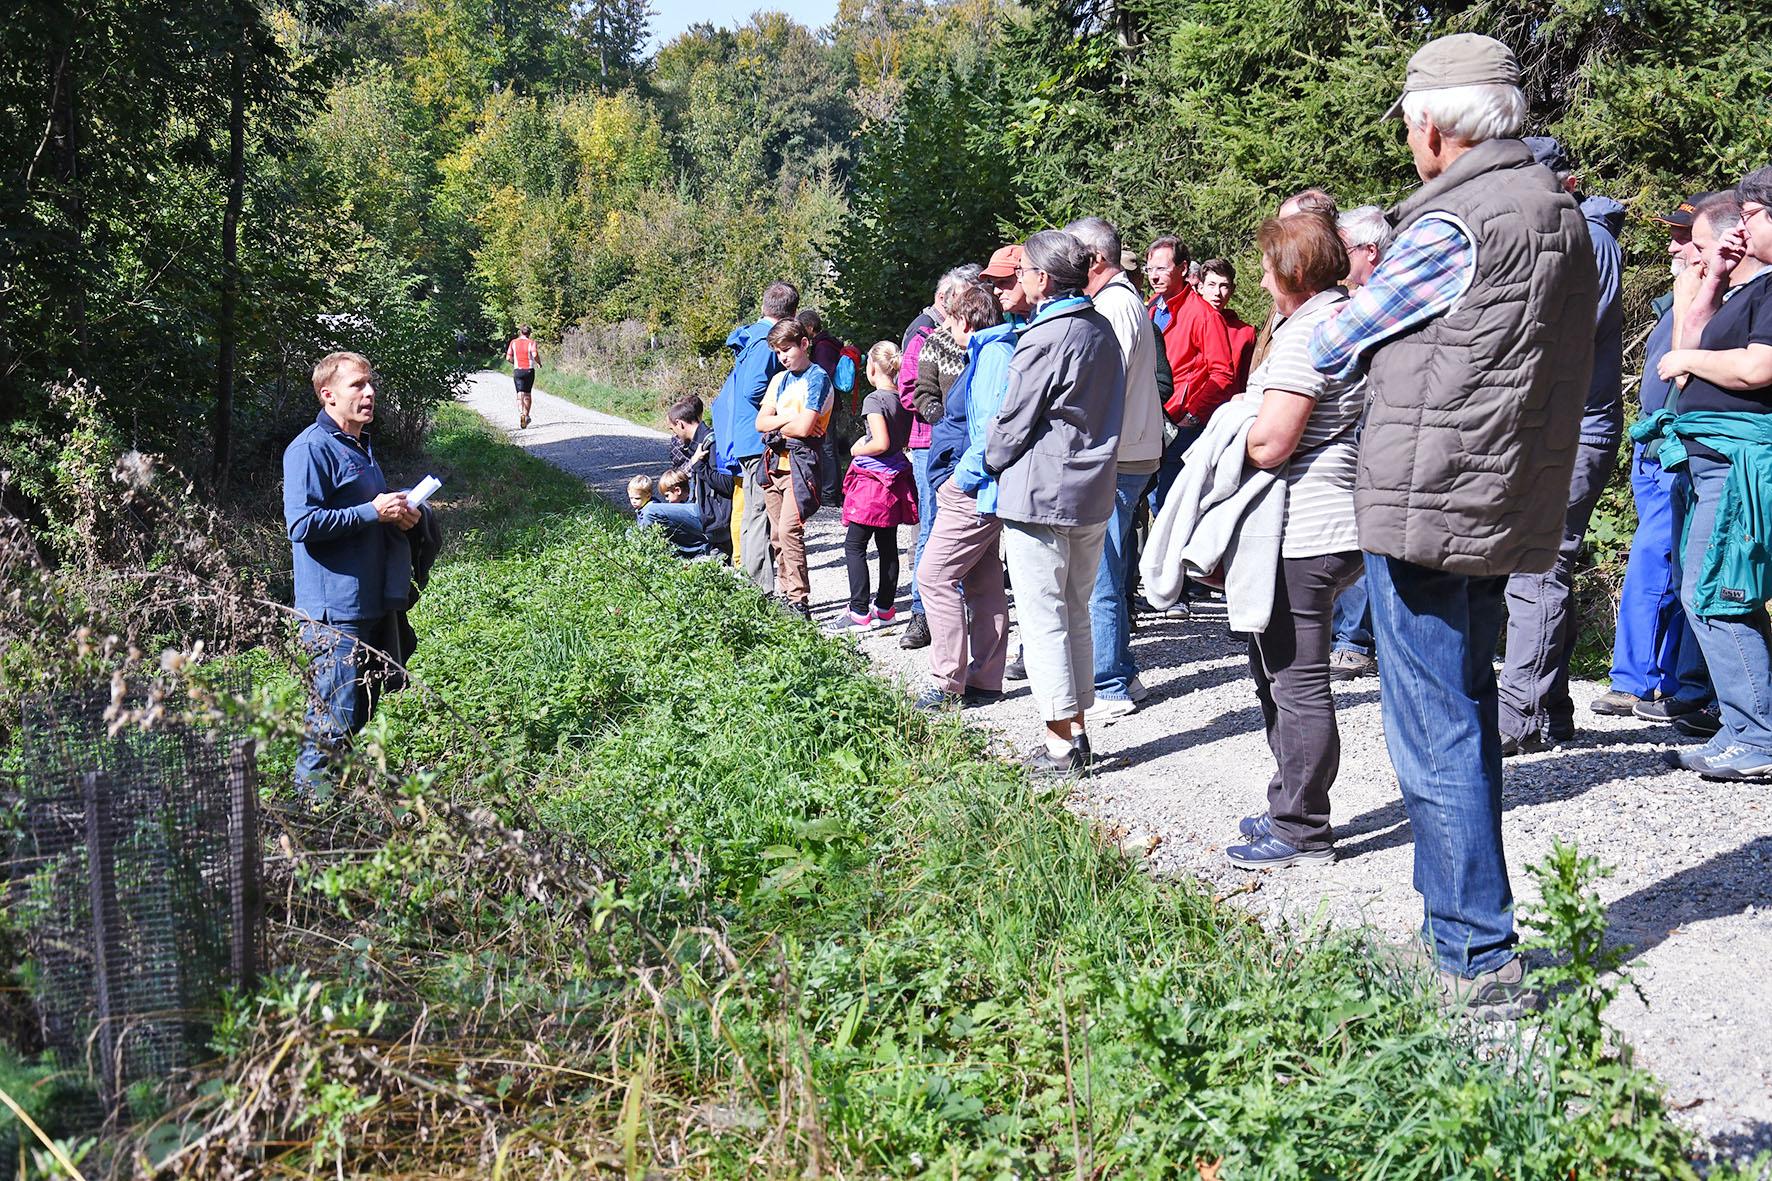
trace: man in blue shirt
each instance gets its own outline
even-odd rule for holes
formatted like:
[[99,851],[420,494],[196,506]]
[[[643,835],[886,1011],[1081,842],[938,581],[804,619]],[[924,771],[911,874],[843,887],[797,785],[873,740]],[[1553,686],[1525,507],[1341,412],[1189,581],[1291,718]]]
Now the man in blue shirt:
[[742,474],[742,507],[740,514],[739,558],[748,578],[765,594],[775,590],[775,574],[770,542],[770,527],[765,504],[763,456],[764,446],[754,421],[770,381],[781,367],[766,338],[778,320],[794,318],[798,309],[799,292],[792,283],[778,280],[765,289],[760,320],[734,328],[725,345],[734,352],[734,366],[712,404],[715,445],[714,466],[721,472],[735,476]]
[[359,353],[334,352],[314,367],[313,384],[322,408],[315,421],[293,440],[284,453],[284,514],[293,554],[296,611],[305,617],[301,640],[312,656],[312,689],[305,736],[295,769],[297,791],[310,793],[324,776],[333,749],[367,723],[375,703],[367,675],[371,656],[366,644],[387,651],[383,625],[392,614],[406,609],[413,568],[412,547],[406,534],[422,517],[401,491],[390,491],[364,429],[374,419],[376,394],[371,363]]

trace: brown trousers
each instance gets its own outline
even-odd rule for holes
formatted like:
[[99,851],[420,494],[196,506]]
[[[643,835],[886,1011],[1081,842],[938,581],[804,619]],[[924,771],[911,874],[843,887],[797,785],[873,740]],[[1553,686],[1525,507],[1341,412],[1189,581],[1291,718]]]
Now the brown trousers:
[[792,488],[791,472],[770,472],[764,488],[767,512],[770,525],[769,544],[774,566],[777,594],[796,605],[809,604],[809,577],[805,545],[804,526]]

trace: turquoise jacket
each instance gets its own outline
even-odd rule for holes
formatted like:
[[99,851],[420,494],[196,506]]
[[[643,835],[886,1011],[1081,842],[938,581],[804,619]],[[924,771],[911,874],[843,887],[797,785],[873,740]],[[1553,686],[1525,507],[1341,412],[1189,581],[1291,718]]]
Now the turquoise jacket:
[[1772,414],[1710,411],[1674,412],[1664,408],[1631,426],[1631,438],[1639,443],[1659,438],[1659,460],[1667,470],[1685,467],[1688,457],[1687,440],[1696,442],[1726,457],[1732,465],[1717,506],[1712,534],[1696,578],[1691,611],[1702,617],[1745,616],[1772,600]]

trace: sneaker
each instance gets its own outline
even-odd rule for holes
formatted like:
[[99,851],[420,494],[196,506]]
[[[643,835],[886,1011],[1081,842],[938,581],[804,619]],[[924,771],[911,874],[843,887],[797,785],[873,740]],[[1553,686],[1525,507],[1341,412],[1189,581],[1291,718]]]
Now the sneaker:
[[[1772,779],[1772,755],[1737,745],[1730,745],[1717,752],[1682,762],[1686,769],[1697,771],[1702,778],[1715,781],[1760,780]],[[1687,754],[1696,752],[1681,752]]]
[[872,613],[859,615],[847,610],[829,629],[834,634],[854,634],[873,630],[878,625]]
[[1299,862],[1328,862],[1334,859],[1334,849],[1301,850],[1282,840],[1270,831],[1250,838],[1249,843],[1229,846],[1226,850],[1227,859],[1237,867],[1250,870],[1285,867]]
[[1070,752],[1065,756],[1053,756],[1043,743],[1024,760],[1024,766],[1035,774],[1068,778],[1079,778],[1088,776],[1092,763],[1092,754],[1087,736],[1082,734],[1073,740]]
[[1239,832],[1246,840],[1254,840],[1271,833],[1271,817],[1269,813],[1263,813],[1245,817],[1240,820],[1238,826]]
[[986,706],[1003,700],[1007,697],[1002,689],[989,689],[971,686],[967,686],[961,695],[964,705],[970,707]]
[[530,421],[530,416],[526,414],[520,414],[518,428],[520,430],[527,429]]
[[1150,691],[1135,674],[1128,682],[1128,698],[1135,703],[1143,703],[1150,695]]
[[894,608],[881,609],[877,607],[872,610],[873,617],[877,624],[883,626],[895,623],[897,613]]
[[1671,722],[1678,718],[1703,711],[1702,703],[1669,697],[1645,701],[1637,701],[1629,712],[1638,719],[1654,722]]
[[784,605],[789,614],[808,621],[812,620],[809,602],[803,601],[798,602],[789,600]]
[[1707,760],[1721,754],[1726,745],[1714,737],[1700,746],[1663,751],[1661,756],[1664,763],[1674,769],[1697,771],[1706,765]]
[[1634,694],[1619,690],[1613,689],[1595,699],[1590,707],[1592,712],[1605,716],[1614,716],[1623,717],[1632,715],[1643,699]]
[[1331,652],[1329,662],[1331,682],[1347,681],[1376,673],[1377,663],[1374,657],[1355,651],[1343,649],[1336,649]]
[[1086,721],[1092,723],[1111,724],[1135,712],[1138,708],[1137,703],[1129,698],[1110,698],[1098,696],[1093,704],[1085,713]]
[[914,613],[904,635],[899,642],[901,648],[911,650],[927,647],[932,642],[925,614]]
[[914,708],[927,712],[941,712],[960,708],[964,704],[962,696],[934,687],[930,687],[921,693],[913,702]]
[[1006,681],[1027,681],[1027,673],[1025,663],[1022,657],[1019,653],[1016,657],[1006,662],[1004,675]]
[[1673,719],[1672,724],[1674,729],[1685,736],[1706,739],[1714,738],[1721,730],[1720,717],[1714,705]]

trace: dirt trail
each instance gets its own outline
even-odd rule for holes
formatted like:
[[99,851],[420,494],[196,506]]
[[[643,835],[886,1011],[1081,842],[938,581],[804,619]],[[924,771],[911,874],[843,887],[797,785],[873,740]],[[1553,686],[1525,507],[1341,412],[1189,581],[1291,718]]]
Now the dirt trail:
[[[1670,727],[1595,716],[1586,707],[1606,686],[1576,683],[1578,738],[1558,749],[1508,762],[1502,820],[1516,896],[1523,907],[1537,900],[1524,866],[1541,858],[1559,836],[1618,869],[1601,887],[1616,938],[1634,946],[1630,967],[1648,1003],[1626,991],[1608,1016],[1665,1085],[1681,1118],[1734,1158],[1772,1145],[1772,872],[1772,794],[1765,785],[1707,783],[1663,765],[1661,753],[1679,741]],[[1272,768],[1241,644],[1228,634],[1221,607],[1187,620],[1142,620],[1133,648],[1152,696],[1136,714],[1092,732],[1096,750],[1113,764],[1078,790],[1072,804],[1129,844],[1155,842],[1148,857],[1157,874],[1189,873],[1209,880],[1271,923],[1366,922],[1397,938],[1420,925],[1420,902],[1411,885],[1412,838],[1384,744],[1374,677],[1336,687],[1344,757],[1334,793],[1339,856],[1335,862],[1251,875],[1228,866],[1221,851],[1240,816],[1261,809]],[[536,392],[534,425],[519,433],[508,376],[477,373],[464,400],[527,450],[586,480],[620,506],[631,474],[663,470],[667,435]],[[826,510],[808,529],[815,619],[833,621],[847,596],[838,513]],[[897,648],[901,625],[864,637],[860,645],[881,674],[914,685],[923,671],[922,655]],[[1006,701],[971,713],[1015,745],[1031,744],[1037,724],[1023,683]],[[907,576],[910,528],[900,530]]]

